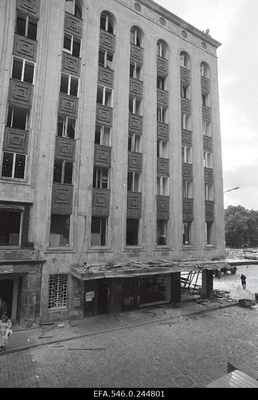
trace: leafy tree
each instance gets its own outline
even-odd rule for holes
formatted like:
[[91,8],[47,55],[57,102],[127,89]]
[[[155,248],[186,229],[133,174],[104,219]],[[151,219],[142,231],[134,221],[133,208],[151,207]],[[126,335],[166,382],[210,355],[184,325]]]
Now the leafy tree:
[[241,248],[247,246],[254,247],[258,247],[258,211],[251,210],[250,211],[239,205],[240,206],[230,206],[226,209],[224,214],[225,218],[225,235],[226,245],[230,247],[237,248]]

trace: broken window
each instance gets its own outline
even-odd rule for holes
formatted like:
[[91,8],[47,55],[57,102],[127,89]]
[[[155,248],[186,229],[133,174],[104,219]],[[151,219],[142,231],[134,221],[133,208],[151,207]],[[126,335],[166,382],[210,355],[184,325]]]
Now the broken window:
[[157,222],[157,245],[167,245],[167,221],[159,220]]
[[50,233],[49,242],[49,246],[51,247],[55,247],[66,246],[69,244],[70,226],[70,216],[68,215],[62,215],[52,214],[51,217]]
[[136,63],[131,61],[130,66],[130,77],[136,79],[140,80],[141,72],[141,66]]
[[2,173],[2,177],[7,177],[11,178],[24,179],[25,171],[26,155],[22,154],[8,152],[4,152],[3,155]]
[[21,225],[22,217],[21,219],[22,212],[18,210],[17,211],[11,210],[1,210],[0,213],[0,246],[20,246],[21,236]]
[[76,119],[59,114],[58,116],[58,120],[57,135],[61,137],[67,137],[71,139],[74,139],[75,135],[75,129]]
[[69,75],[62,73],[61,76],[60,88],[60,92],[77,97],[78,97],[78,90],[79,80],[77,77],[70,75]]
[[140,193],[141,191],[141,176],[139,173],[133,172],[128,172],[127,188],[128,192],[133,192]]
[[28,130],[28,126],[29,112],[30,111],[25,108],[21,108],[23,107],[16,106],[9,104],[8,110],[7,121],[7,126],[13,128],[24,130]]
[[12,78],[29,83],[33,84],[34,68],[34,63],[18,57],[13,57],[12,76]]
[[98,85],[97,92],[97,103],[102,105],[106,105],[107,106],[112,107],[112,103],[113,101],[112,97],[113,93],[111,88],[106,87]]
[[54,164],[53,182],[55,183],[68,184],[72,184],[73,166],[73,162],[69,161],[59,160],[61,159],[55,159]]
[[22,36],[24,36],[32,40],[36,41],[37,37],[37,20],[28,15],[26,15],[18,11],[17,15],[16,26],[16,33]]
[[168,196],[169,194],[169,182],[167,177],[161,176],[157,176],[157,194],[163,196]]
[[139,221],[138,219],[131,219],[127,218],[126,229],[126,245],[138,245]]
[[168,158],[168,142],[159,140],[157,142],[157,157],[164,158]]
[[100,29],[101,29],[112,34],[114,33],[114,23],[113,19],[108,13],[104,12],[102,12],[100,20]]
[[105,246],[107,243],[107,218],[105,217],[92,217],[91,224],[91,246]]
[[101,67],[112,69],[113,65],[113,53],[109,52],[109,51],[104,49],[100,49],[99,52],[99,66],[103,66]]
[[141,47],[141,39],[142,41],[141,35],[142,37],[140,30],[138,28],[134,27],[131,30],[131,44],[133,44],[139,47]]
[[109,181],[108,177],[109,175],[109,171],[107,168],[103,168],[94,166],[93,175],[93,186],[94,188],[107,189],[109,188]]
[[97,144],[109,147],[110,145],[110,136],[111,128],[109,127],[104,126],[96,125],[95,132],[95,144]]
[[128,151],[133,152],[140,152],[140,145],[141,135],[133,134],[129,134],[128,139]]
[[72,35],[65,32],[64,34],[63,51],[64,51],[70,54],[75,57],[79,58],[80,56],[81,39],[76,38]]
[[160,39],[157,43],[157,56],[161,57],[162,58],[167,59],[167,45],[161,40]]
[[82,14],[80,5],[79,1],[75,0],[66,0],[65,5],[65,11],[81,19],[82,18]]
[[183,245],[190,245],[191,243],[191,224],[193,223],[189,222],[185,222],[187,223],[183,223]]
[[208,245],[212,244],[212,233],[213,223],[210,222],[206,222],[205,225],[205,235],[206,245]]
[[139,98],[130,96],[129,99],[129,112],[136,115],[141,115],[141,99]]
[[180,66],[181,66],[187,69],[190,69],[190,59],[187,53],[185,52],[181,52],[180,55]]

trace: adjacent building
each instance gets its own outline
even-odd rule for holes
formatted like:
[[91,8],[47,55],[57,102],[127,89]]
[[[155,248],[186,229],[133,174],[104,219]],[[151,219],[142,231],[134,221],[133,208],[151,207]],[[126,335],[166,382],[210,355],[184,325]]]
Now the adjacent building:
[[205,261],[224,258],[224,226],[222,168],[217,62],[217,48],[221,45],[206,32],[202,32],[150,0],[2,0],[0,6],[0,293],[7,303],[10,317],[20,323],[55,320],[61,318],[79,317],[163,302],[180,301],[180,262],[187,260]]

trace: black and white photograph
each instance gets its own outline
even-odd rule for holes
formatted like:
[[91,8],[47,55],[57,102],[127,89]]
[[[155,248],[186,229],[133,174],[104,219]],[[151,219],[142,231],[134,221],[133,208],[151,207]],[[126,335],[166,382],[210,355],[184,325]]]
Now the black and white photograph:
[[258,388],[258,143],[257,124],[258,104],[256,70],[258,59],[257,23],[258,17],[258,1],[253,0],[0,0],[0,389],[83,389],[88,398],[147,398],[170,399],[177,389]]

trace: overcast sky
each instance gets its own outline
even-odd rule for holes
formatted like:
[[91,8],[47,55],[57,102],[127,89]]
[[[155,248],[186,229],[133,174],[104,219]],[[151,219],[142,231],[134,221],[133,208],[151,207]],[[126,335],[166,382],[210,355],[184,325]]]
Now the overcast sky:
[[258,0],[155,0],[157,3],[200,30],[210,29],[209,34],[222,44],[218,51],[220,103],[224,191],[237,187],[240,189],[224,193],[224,207],[231,205],[240,205],[249,210],[258,210],[258,81],[257,77],[258,71],[258,37],[257,33],[258,17]]

